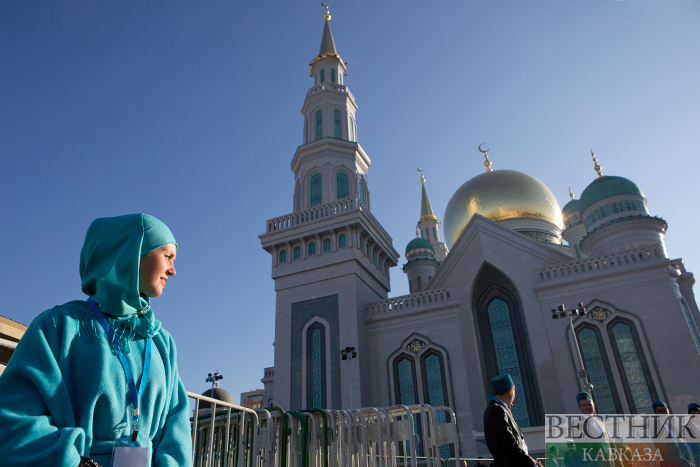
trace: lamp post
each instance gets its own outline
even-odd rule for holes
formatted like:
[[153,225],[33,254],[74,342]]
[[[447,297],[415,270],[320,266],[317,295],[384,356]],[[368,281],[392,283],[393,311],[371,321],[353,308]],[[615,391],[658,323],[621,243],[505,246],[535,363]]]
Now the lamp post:
[[209,372],[206,382],[211,382],[212,384],[212,389],[219,386],[219,380],[223,379],[223,375],[220,375],[219,371],[217,371],[213,374]]
[[347,360],[349,364],[348,367],[349,388],[350,394],[350,409],[353,409],[352,384],[351,371],[351,367],[350,360],[356,358],[357,355],[354,347],[346,347],[345,349],[341,349],[341,360]]
[[573,317],[578,315],[583,316],[587,313],[583,303],[579,303],[576,308],[567,313],[566,309],[564,304],[559,305],[557,309],[552,309],[552,318],[556,319],[569,317],[570,323],[570,329],[571,329],[578,356],[581,369],[579,375],[583,380],[585,389],[591,392],[593,391],[594,387],[590,382],[587,371],[585,369],[583,359],[581,353],[579,344],[573,324]]

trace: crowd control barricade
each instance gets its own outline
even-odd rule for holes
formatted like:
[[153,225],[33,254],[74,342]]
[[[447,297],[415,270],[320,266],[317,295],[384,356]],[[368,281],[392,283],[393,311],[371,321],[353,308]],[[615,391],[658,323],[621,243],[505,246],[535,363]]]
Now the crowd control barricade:
[[[195,403],[192,419],[193,467],[462,467],[459,448],[460,440],[454,412],[448,407],[435,407],[428,405],[400,405],[382,408],[373,407],[347,410],[313,409],[298,411],[286,411],[279,407],[270,407],[254,410],[188,392]],[[200,401],[211,404],[210,408],[200,409]]]

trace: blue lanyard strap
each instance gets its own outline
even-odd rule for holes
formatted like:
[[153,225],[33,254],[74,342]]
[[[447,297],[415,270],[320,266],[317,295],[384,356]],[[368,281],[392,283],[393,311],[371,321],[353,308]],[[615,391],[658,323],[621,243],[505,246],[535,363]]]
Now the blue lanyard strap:
[[134,432],[137,432],[137,426],[139,415],[139,401],[143,394],[148,379],[151,360],[151,347],[152,339],[148,338],[146,344],[143,371],[139,388],[137,393],[136,386],[131,368],[128,361],[119,347],[118,342],[114,333],[106,319],[92,298],[88,298],[87,303],[104,329],[114,350],[122,365],[126,376],[130,395],[134,409],[133,422],[134,428]]

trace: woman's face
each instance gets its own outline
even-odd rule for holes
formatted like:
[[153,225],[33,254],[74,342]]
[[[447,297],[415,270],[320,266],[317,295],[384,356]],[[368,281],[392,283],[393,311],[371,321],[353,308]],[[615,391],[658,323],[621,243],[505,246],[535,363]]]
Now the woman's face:
[[174,276],[176,273],[174,266],[174,261],[176,257],[176,245],[172,244],[168,244],[144,254],[140,257],[139,280],[139,293],[147,296],[153,298],[160,296],[170,276]]

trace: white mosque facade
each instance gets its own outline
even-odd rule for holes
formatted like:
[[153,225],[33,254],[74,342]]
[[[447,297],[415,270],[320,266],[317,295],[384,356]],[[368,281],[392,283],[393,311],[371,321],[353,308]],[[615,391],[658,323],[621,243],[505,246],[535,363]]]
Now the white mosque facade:
[[[493,376],[510,373],[517,387],[513,413],[521,428],[532,436],[541,433],[545,413],[577,413],[575,396],[589,383],[600,413],[650,413],[653,400],[665,400],[673,412],[685,413],[685,406],[700,399],[700,317],[693,291],[694,275],[686,270],[681,259],[670,258],[663,241],[667,223],[649,212],[642,190],[627,178],[603,175],[594,158],[598,178],[561,210],[550,188],[533,176],[518,171],[492,170],[486,158],[487,171],[462,184],[448,204],[442,224],[433,212],[422,176],[422,203],[416,238],[406,246],[404,267],[411,294],[389,299],[391,269],[400,262],[390,236],[371,212],[371,194],[367,178],[371,160],[357,141],[355,97],[342,82],[346,66],[335,49],[327,14],[321,49],[311,65],[315,85],[308,90],[302,109],[304,120],[303,144],[296,151],[291,166],[295,178],[291,213],[267,221],[261,244],[271,255],[276,297],[274,373],[266,368],[266,400],[286,409],[375,407],[422,403],[453,408],[462,437],[461,453],[489,455],[483,440],[483,416]],[[576,342],[568,319],[552,319],[552,312],[561,304],[572,310],[581,301],[588,313],[572,318]],[[579,349],[589,381],[580,377]],[[533,438],[535,450],[544,448]]]

